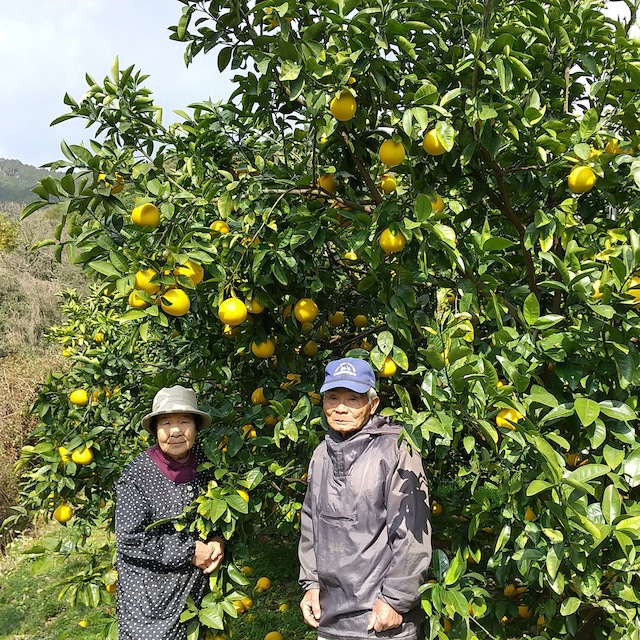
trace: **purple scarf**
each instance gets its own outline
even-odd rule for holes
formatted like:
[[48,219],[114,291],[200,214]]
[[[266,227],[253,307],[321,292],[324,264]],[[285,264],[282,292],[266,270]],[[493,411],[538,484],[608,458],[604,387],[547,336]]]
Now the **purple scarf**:
[[164,476],[173,482],[179,484],[191,482],[195,478],[197,465],[195,453],[191,451],[188,458],[185,462],[179,462],[164,453],[158,443],[147,450],[148,455],[153,461]]

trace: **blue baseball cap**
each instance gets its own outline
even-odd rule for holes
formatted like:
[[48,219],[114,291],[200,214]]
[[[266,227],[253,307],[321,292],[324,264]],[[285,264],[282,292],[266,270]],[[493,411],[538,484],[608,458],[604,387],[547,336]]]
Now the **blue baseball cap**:
[[329,362],[326,366],[324,383],[320,389],[321,393],[337,388],[345,388],[353,391],[357,393],[367,393],[371,388],[375,389],[375,383],[376,381],[374,371],[368,362],[357,358],[348,357]]

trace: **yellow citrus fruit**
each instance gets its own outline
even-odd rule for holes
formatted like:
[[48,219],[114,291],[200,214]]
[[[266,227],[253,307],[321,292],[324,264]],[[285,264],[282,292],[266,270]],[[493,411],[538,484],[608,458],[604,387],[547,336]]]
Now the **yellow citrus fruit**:
[[442,212],[445,208],[445,204],[441,196],[436,193],[435,195],[435,199],[431,201],[432,211],[438,213]]
[[397,184],[395,178],[387,174],[382,176],[380,183],[380,187],[384,193],[388,194],[394,192],[396,189]]
[[303,353],[308,356],[313,356],[317,354],[318,350],[318,346],[316,342],[312,340],[310,340],[304,345],[303,349]]
[[446,634],[447,633],[451,630],[452,625],[451,621],[447,618],[446,617],[443,621],[443,628]]
[[160,284],[151,281],[158,274],[152,267],[145,270],[140,270],[136,272],[134,281],[135,289],[144,291],[152,295],[156,293],[160,290]]
[[630,296],[634,298],[635,306],[640,306],[640,277],[635,276],[630,278],[627,291],[625,292]]
[[63,463],[65,463],[65,464],[71,460],[71,456],[68,454],[68,450],[63,446],[59,446],[57,449]]
[[143,309],[149,306],[149,303],[143,299],[137,294],[134,288],[129,295],[128,299],[128,303],[131,307],[139,309]]
[[596,175],[590,167],[582,165],[574,167],[571,171],[568,178],[568,188],[574,193],[584,193],[590,191],[596,183]]
[[153,203],[145,203],[134,208],[131,215],[132,220],[137,226],[156,228],[160,222],[160,214],[158,209]]
[[611,138],[606,144],[604,149],[605,153],[618,155],[622,153],[622,151],[619,147],[619,141],[615,138]]
[[379,149],[379,157],[382,163],[388,166],[395,166],[401,163],[405,157],[405,150],[403,144],[399,142],[396,142],[390,138],[383,141]]
[[221,234],[227,234],[230,230],[228,223],[222,220],[216,220],[210,224],[210,228],[213,232]]
[[243,565],[240,569],[241,573],[248,577],[252,575],[253,574],[253,570],[250,566],[246,565]]
[[176,275],[182,275],[191,279],[194,285],[200,284],[204,277],[204,270],[202,266],[187,259],[186,263],[175,268],[174,273]]
[[347,91],[343,91],[339,97],[334,97],[330,103],[330,111],[335,118],[340,121],[349,121],[354,117],[356,110],[356,101],[352,94]]
[[181,289],[170,289],[163,294],[160,301],[161,306],[164,312],[173,316],[183,316],[190,310],[190,300],[187,294]]
[[311,401],[311,402],[314,406],[318,406],[320,404],[321,400],[321,396],[319,393],[315,392],[308,392],[307,396],[308,395]]
[[115,583],[111,583],[113,584],[107,584],[106,583],[105,588],[108,593],[115,594],[117,590],[117,587]]
[[283,637],[281,633],[277,631],[274,631],[267,633],[264,639],[265,640],[283,640]]
[[286,603],[282,603],[278,608],[278,609],[280,612],[284,612],[288,610],[289,609],[289,605]]
[[317,182],[319,187],[332,194],[336,191],[338,185],[333,174],[324,174],[319,177]]
[[73,515],[73,509],[69,505],[65,504],[60,504],[54,511],[53,516],[59,523],[64,523],[69,521]]
[[256,588],[259,592],[263,592],[267,590],[271,587],[271,583],[272,584],[270,579],[266,577],[262,577],[257,580],[256,584]]
[[328,321],[329,325],[335,328],[344,324],[345,319],[345,315],[343,311],[338,311],[334,314],[329,314]]
[[503,593],[505,597],[510,597],[514,596],[516,589],[515,585],[511,584],[507,584],[503,589]]
[[87,392],[83,389],[76,389],[69,395],[69,399],[71,403],[76,405],[83,406],[87,405],[89,401],[89,397]]
[[294,305],[294,315],[298,321],[302,323],[309,322],[314,322],[318,315],[319,310],[317,305],[311,298],[302,298]]
[[426,152],[431,155],[436,156],[442,155],[446,150],[438,137],[437,133],[435,128],[428,131],[425,135],[423,139],[423,147]]
[[274,426],[281,418],[280,416],[276,416],[275,414],[270,414],[264,417],[264,419],[265,425],[270,426]]
[[264,305],[261,304],[257,299],[252,297],[248,304],[246,304],[247,309],[249,313],[256,315],[260,313],[264,310]]
[[73,451],[71,458],[73,462],[79,465],[88,465],[93,461],[94,457],[93,451],[88,447],[85,446],[81,449]]
[[246,609],[241,599],[233,602],[233,605],[236,610],[237,614],[239,615],[245,612],[247,610]]
[[394,375],[397,370],[397,366],[391,358],[387,356],[384,361],[382,368],[378,373],[378,377],[390,377]]
[[254,405],[258,405],[259,404],[265,406],[268,404],[268,400],[266,398],[264,394],[264,387],[258,387],[252,392],[251,396],[251,400]]
[[381,247],[387,254],[401,251],[406,246],[406,239],[402,232],[398,230],[395,234],[388,228],[384,229],[379,238],[379,243]]
[[544,626],[546,621],[545,618],[545,617],[542,613],[537,619],[536,624],[539,626]]
[[84,619],[83,619],[78,622],[78,625],[84,628],[87,628],[89,625],[88,621]]
[[253,601],[250,597],[246,596],[241,599],[241,600],[246,610],[253,608]]
[[111,194],[116,195],[121,192],[124,187],[124,179],[121,174],[116,172],[115,177],[115,184],[109,182],[106,178],[106,174],[102,173],[98,174],[98,180],[99,186],[103,186],[103,185],[99,183],[104,183],[105,187],[110,187]]
[[344,259],[349,260],[357,260],[358,257],[356,253],[352,251],[349,251],[344,254]]
[[527,508],[525,512],[524,519],[527,521],[534,521],[538,518],[537,517],[534,511],[531,506],[527,506]]
[[105,337],[103,332],[97,332],[94,338],[96,342],[101,343],[103,342]]
[[360,315],[355,316],[353,320],[354,324],[357,328],[363,328],[367,326],[369,321],[368,320],[367,316],[363,314],[358,314]]
[[265,341],[260,343],[254,342],[251,343],[251,350],[254,355],[259,358],[268,358],[272,356],[275,352],[275,342],[269,338]]
[[222,331],[223,335],[228,338],[232,338],[237,336],[240,332],[240,328],[237,326],[233,326],[226,324],[225,324]]
[[525,605],[519,605],[518,608],[518,615],[520,618],[527,619],[531,618],[533,616],[533,612],[529,606]]
[[245,490],[239,489],[235,491],[237,492],[237,494],[246,502],[244,503],[249,503],[249,495]]
[[220,305],[218,311],[218,317],[223,323],[233,326],[239,325],[246,320],[248,311],[244,302],[235,297],[231,297],[223,301]]
[[73,356],[73,350],[69,348],[64,348],[62,351],[62,355],[65,357],[70,357],[72,354]]
[[441,504],[434,500],[432,503],[431,508],[432,513],[436,516],[440,516],[443,512],[443,508]]
[[249,439],[255,438],[257,436],[257,432],[255,428],[252,424],[247,424],[242,427],[243,435],[244,436]]
[[512,423],[516,423],[520,421],[524,416],[518,411],[512,408],[507,408],[499,411],[496,416],[496,425],[499,427],[504,427],[512,430],[516,430]]

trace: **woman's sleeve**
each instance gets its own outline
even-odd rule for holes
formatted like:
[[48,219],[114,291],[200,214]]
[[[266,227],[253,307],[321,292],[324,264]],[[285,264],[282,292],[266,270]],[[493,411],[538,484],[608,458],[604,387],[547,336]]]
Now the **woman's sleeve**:
[[145,563],[145,566],[153,566],[158,569],[173,569],[191,563],[195,550],[195,540],[186,533],[176,531],[172,523],[165,524],[146,530],[147,526],[154,521],[148,497],[131,477],[122,477],[116,485],[116,506],[115,521],[116,545],[119,554],[130,561]]

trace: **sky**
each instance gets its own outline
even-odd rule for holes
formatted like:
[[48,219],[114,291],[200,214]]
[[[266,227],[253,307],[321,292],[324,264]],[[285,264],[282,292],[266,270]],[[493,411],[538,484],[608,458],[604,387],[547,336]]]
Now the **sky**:
[[116,55],[122,70],[132,65],[149,76],[144,84],[152,91],[155,104],[163,108],[163,124],[168,125],[181,119],[171,112],[177,109],[188,111],[187,104],[210,99],[215,102],[228,99],[233,89],[229,73],[223,76],[218,71],[215,53],[200,54],[188,68],[184,62],[184,44],[170,40],[168,27],[178,23],[183,5],[176,0],[0,0],[0,158],[13,159],[35,166],[63,158],[60,146],[62,139],[71,144],[89,143],[92,129],[86,129],[83,121],[74,119],[52,127],[49,123],[68,111],[63,99],[66,92],[78,100],[87,89],[86,72],[100,83],[109,73]]

